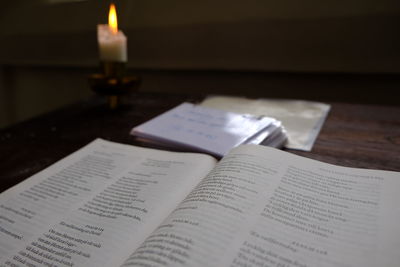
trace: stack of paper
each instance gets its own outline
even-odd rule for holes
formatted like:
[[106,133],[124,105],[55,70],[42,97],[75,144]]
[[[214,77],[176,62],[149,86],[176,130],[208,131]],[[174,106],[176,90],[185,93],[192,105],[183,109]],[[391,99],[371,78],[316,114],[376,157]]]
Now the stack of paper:
[[330,110],[330,104],[311,101],[283,99],[250,99],[241,97],[227,96],[209,96],[200,105],[204,107],[221,109],[229,112],[233,112],[251,114],[255,116],[259,116],[263,115],[275,118],[282,122],[287,132],[288,140],[285,145],[286,148],[295,149],[306,151],[311,151],[314,143]]
[[184,103],[132,129],[131,134],[139,138],[143,141],[175,148],[187,148],[193,150],[209,153],[218,157],[222,157],[233,148],[241,144],[259,144],[276,147],[282,147],[287,139],[286,134],[280,122],[273,118],[263,116],[259,117],[252,115],[229,112],[211,108],[204,107],[188,103]]

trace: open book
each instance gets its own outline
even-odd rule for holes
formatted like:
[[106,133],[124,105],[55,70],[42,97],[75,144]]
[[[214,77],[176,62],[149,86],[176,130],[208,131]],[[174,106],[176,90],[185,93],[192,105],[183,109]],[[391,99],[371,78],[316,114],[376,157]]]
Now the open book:
[[242,144],[260,144],[273,147],[282,147],[287,140],[286,132],[283,128],[281,122],[273,118],[262,116],[255,116],[248,114],[235,113],[201,106],[185,102],[171,109],[144,123],[134,127],[131,131],[132,135],[136,136],[139,141],[167,148],[181,149],[210,154],[219,158],[223,157],[233,148]]
[[253,145],[238,146],[219,162],[210,156],[201,154],[168,152],[124,145],[97,139],[90,144],[0,195],[0,266],[238,266],[400,266],[400,248],[400,175],[396,172],[357,169],[335,166],[304,158],[272,148]]

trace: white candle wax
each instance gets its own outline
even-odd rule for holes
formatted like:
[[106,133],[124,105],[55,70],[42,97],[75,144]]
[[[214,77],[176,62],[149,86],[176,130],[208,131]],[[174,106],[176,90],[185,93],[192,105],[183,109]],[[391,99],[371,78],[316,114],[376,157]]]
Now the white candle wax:
[[98,40],[100,56],[100,61],[117,62],[127,62],[127,38],[120,29],[117,33],[113,33],[110,26],[106,24],[99,24],[98,27]]

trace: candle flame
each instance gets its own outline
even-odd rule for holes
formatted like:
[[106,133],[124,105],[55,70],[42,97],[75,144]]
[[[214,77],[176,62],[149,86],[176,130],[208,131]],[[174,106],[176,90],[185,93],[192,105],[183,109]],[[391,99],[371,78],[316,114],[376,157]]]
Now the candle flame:
[[110,7],[108,19],[108,23],[110,27],[113,34],[117,34],[118,30],[117,16],[116,11],[115,5],[113,4],[114,3],[110,4]]

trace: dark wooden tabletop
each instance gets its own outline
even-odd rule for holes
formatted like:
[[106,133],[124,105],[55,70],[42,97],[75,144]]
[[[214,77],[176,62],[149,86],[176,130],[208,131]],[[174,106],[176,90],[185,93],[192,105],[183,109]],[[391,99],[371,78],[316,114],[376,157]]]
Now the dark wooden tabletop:
[[[199,95],[184,95],[153,93],[136,93],[124,99],[124,104],[116,110],[109,110],[103,97],[95,96],[90,99],[18,124],[5,129],[0,130],[0,192],[16,184],[73,152],[98,137],[112,141],[129,144],[140,145],[129,133],[132,127],[141,123],[175,106],[184,101],[200,101],[205,96]],[[330,163],[344,166],[387,170],[400,171],[400,107],[394,106],[380,106],[337,103],[330,103],[332,108],[311,152],[305,152],[293,150],[286,150],[292,153]]]

